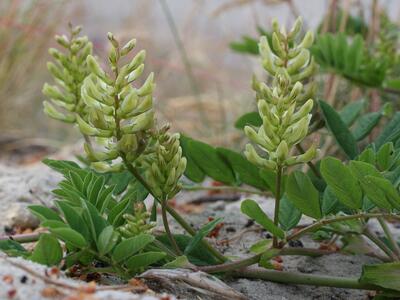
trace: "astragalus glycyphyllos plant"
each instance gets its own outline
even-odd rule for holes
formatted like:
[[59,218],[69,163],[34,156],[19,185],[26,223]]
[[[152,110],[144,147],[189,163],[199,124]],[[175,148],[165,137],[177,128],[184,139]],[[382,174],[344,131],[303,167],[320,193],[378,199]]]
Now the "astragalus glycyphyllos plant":
[[[398,280],[400,253],[399,245],[387,226],[387,219],[399,219],[400,130],[398,126],[400,115],[396,114],[376,140],[361,151],[354,138],[337,112],[325,102],[318,101],[326,119],[326,128],[335,135],[338,129],[334,121],[348,132],[351,148],[342,146],[350,161],[325,156],[317,165],[311,161],[317,158],[317,145],[311,145],[305,152],[300,145],[309,134],[311,116],[318,108],[314,102],[315,86],[313,79],[316,67],[309,50],[313,42],[312,33],[308,32],[302,39],[300,18],[288,33],[274,21],[270,44],[266,38],[261,38],[259,46],[264,68],[270,77],[267,84],[254,78],[253,83],[258,107],[257,120],[244,121],[244,132],[253,144],[247,145],[244,155],[225,148],[217,148],[189,138],[168,133],[168,126],[157,127],[153,107],[153,75],[149,76],[139,88],[131,85],[143,72],[144,51],[128,59],[136,43],[132,40],[122,47],[112,34],[107,34],[112,47],[108,59],[109,73],[93,55],[86,55],[86,65],[89,72],[82,81],[80,93],[82,109],[69,112],[73,119],[67,121],[75,123],[85,137],[85,150],[90,167],[99,173],[83,169],[74,163],[62,161],[45,161],[52,167],[63,174],[65,178],[54,192],[57,198],[58,213],[38,205],[31,208],[51,234],[43,235],[33,253],[28,253],[12,240],[0,246],[12,254],[18,254],[46,264],[57,264],[64,258],[70,263],[78,263],[89,269],[94,267],[96,271],[116,273],[124,277],[133,275],[152,265],[166,262],[165,267],[186,267],[207,272],[289,283],[384,291],[398,296],[400,291]],[[233,186],[239,191],[256,192],[261,195],[271,192],[275,193],[275,210],[273,219],[269,218],[256,201],[248,199],[241,202],[241,211],[273,235],[273,239],[262,239],[249,247],[252,256],[240,259],[226,258],[204,239],[221,221],[220,217],[208,223],[196,232],[168,203],[179,191],[181,186],[179,181],[183,173],[195,182],[202,181],[207,176]],[[307,233],[316,233],[336,240],[340,237],[345,243],[354,238],[368,238],[381,252],[367,253],[389,263],[365,266],[360,278],[343,278],[272,270],[271,258],[280,255],[297,255],[318,256],[332,252],[319,249],[290,247],[291,243]],[[174,235],[168,226],[167,211],[190,235]],[[161,204],[162,217],[166,235],[153,230],[157,209],[156,203]],[[385,242],[367,227],[369,219],[377,219],[385,235]],[[155,199],[151,215],[142,202],[149,192]],[[313,218],[313,223],[294,231],[302,215]],[[313,168],[313,175],[299,170],[306,163]],[[239,187],[243,183],[256,187],[258,191]],[[66,255],[61,251],[60,240],[66,245]],[[98,261],[106,265],[102,270],[95,267]],[[261,268],[246,268],[257,263]],[[343,141],[343,136],[339,135],[336,140]],[[55,254],[47,257],[44,253]]]

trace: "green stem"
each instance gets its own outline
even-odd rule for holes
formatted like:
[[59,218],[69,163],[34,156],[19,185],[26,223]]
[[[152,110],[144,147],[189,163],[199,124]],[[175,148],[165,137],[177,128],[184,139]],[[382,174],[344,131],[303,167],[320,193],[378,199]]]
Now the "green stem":
[[286,238],[286,241],[291,241],[289,240],[297,239],[301,236],[308,232],[313,231],[321,227],[332,223],[350,220],[357,219],[373,218],[384,217],[388,217],[398,219],[400,220],[400,216],[392,215],[394,214],[384,213],[358,213],[360,214],[342,216],[331,218],[322,219],[317,221],[311,225],[308,226],[290,235]]
[[[125,155],[121,153],[121,157],[125,165],[128,170],[148,191],[154,198],[157,202],[161,203],[160,199],[153,193],[151,188],[143,178],[139,172],[128,162]],[[196,231],[179,215],[180,214],[167,204],[166,206],[166,210],[178,223],[184,229],[191,235],[194,236],[196,233]],[[210,244],[203,238],[202,243],[207,249],[210,252],[221,262],[229,260],[218,251]]]
[[247,268],[239,271],[234,272],[232,275],[235,277],[256,279],[260,279],[275,282],[289,284],[309,285],[318,286],[323,286],[341,288],[354,289],[375,290],[379,290],[380,288],[376,286],[364,283],[359,282],[359,278],[349,278],[339,277],[320,275],[315,275],[300,273],[296,273],[281,271],[268,270],[261,268]]
[[364,235],[370,240],[378,247],[393,261],[397,261],[398,259],[396,256],[389,247],[372,232],[371,232],[369,228],[366,227],[363,232]]
[[234,186],[204,186],[192,185],[194,186],[188,185],[183,185],[182,190],[193,191],[205,190],[214,191],[229,191],[245,193],[260,195],[266,196],[270,196],[271,194],[270,192],[262,191],[254,189],[251,189]]
[[164,199],[161,203],[161,208],[163,224],[168,238],[177,255],[182,255],[182,253],[172,233],[171,232],[169,225],[168,220],[166,209],[167,201],[165,200]]
[[391,246],[393,251],[398,258],[400,258],[400,248],[398,244],[388,226],[386,222],[383,218],[378,218],[378,222],[379,222],[388,240]]
[[[282,167],[278,166],[277,171],[276,177],[275,192],[275,200],[274,219],[274,223],[278,228],[279,224],[279,214],[281,194],[281,183],[282,171]],[[278,247],[278,240],[276,236],[274,234],[273,239],[273,246],[274,248]]]

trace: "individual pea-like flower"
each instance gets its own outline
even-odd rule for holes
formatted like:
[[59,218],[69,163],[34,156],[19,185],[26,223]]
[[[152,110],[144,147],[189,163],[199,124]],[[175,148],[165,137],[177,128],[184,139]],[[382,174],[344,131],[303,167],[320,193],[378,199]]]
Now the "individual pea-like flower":
[[150,213],[146,211],[144,204],[140,202],[134,205],[134,212],[131,214],[124,214],[123,217],[125,220],[125,224],[119,227],[118,230],[124,238],[129,238],[144,233],[151,233],[153,229],[156,225],[156,223],[150,221]]
[[157,134],[155,144],[153,147],[153,153],[148,155],[145,170],[145,176],[153,192],[160,200],[165,201],[170,199],[176,195],[180,191],[181,187],[179,183],[179,179],[183,174],[186,168],[186,158],[182,156],[182,149],[179,140],[179,134],[169,134],[168,132],[169,126],[168,125],[161,128]]
[[85,106],[81,98],[80,92],[83,81],[90,72],[85,60],[92,52],[92,44],[85,35],[80,38],[81,26],[74,27],[70,24],[69,28],[70,32],[70,37],[64,35],[55,37],[56,42],[65,50],[61,51],[54,48],[50,48],[49,53],[54,58],[54,62],[48,62],[47,67],[50,73],[53,77],[56,84],[52,85],[45,83],[43,87],[43,94],[50,99],[43,102],[45,114],[54,119],[69,123],[75,123],[77,116],[85,119],[86,115]]
[[297,45],[297,38],[301,31],[302,23],[299,17],[288,34],[284,28],[279,30],[279,25],[274,20],[271,48],[265,36],[260,39],[259,47],[264,69],[274,78],[271,87],[253,77],[253,88],[256,92],[257,105],[259,114],[262,120],[262,124],[259,129],[248,126],[244,127],[245,135],[265,153],[268,157],[262,157],[251,144],[246,144],[245,155],[249,161],[263,168],[274,169],[311,161],[317,154],[317,148],[313,145],[303,154],[294,156],[290,154],[293,147],[304,139],[307,135],[314,101],[311,98],[315,92],[315,86],[312,82],[308,88],[304,88],[302,81],[309,80],[315,70],[315,64],[308,48],[313,44],[313,36],[311,32],[307,32],[302,40]]
[[97,147],[101,147],[100,151],[96,150],[92,143],[86,142],[84,146],[88,158],[96,170],[103,172],[121,170],[126,163],[133,163],[147,147],[150,135],[149,131],[154,127],[153,97],[152,93],[155,85],[153,81],[153,73],[151,73],[140,87],[134,87],[132,83],[142,75],[144,68],[145,51],[138,52],[127,64],[120,66],[120,59],[130,53],[137,43],[133,39],[121,48],[113,35],[109,32],[108,37],[112,46],[108,59],[112,74],[107,74],[93,56],[89,55],[86,61],[91,73],[84,80],[81,91],[82,99],[86,106],[88,118],[84,119],[78,116],[77,123],[80,130],[84,135],[93,137]]

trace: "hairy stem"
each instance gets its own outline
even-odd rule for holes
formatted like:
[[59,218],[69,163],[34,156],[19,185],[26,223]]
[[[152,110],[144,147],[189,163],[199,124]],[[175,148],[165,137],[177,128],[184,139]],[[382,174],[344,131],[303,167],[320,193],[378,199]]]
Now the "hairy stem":
[[393,251],[398,258],[400,258],[400,248],[397,242],[389,228],[386,222],[383,218],[378,218],[378,222],[379,222],[388,240],[391,246]]
[[354,289],[375,290],[379,290],[379,287],[372,285],[359,282],[359,278],[349,278],[339,277],[320,275],[315,275],[300,273],[295,273],[284,271],[279,271],[269,270],[261,268],[247,268],[231,273],[234,277],[258,279],[281,283],[290,284],[310,285],[317,286],[324,286],[340,288]]
[[[154,198],[157,202],[161,203],[160,199],[152,192],[151,188],[143,178],[139,172],[127,161],[125,155],[121,153],[121,157],[125,165],[129,172],[143,185]],[[196,231],[179,215],[180,214],[167,204],[166,207],[166,211],[179,223],[182,228],[188,232],[192,236],[196,234]],[[202,243],[207,249],[211,253],[221,262],[229,260],[224,256],[209,243],[203,238]]]
[[[277,226],[279,226],[279,214],[281,194],[281,183],[282,171],[282,167],[279,166],[277,170],[276,178],[275,191],[275,200],[274,219],[274,224]],[[273,247],[278,247],[278,240],[276,236],[274,236],[273,239]]]
[[167,235],[172,247],[174,248],[175,252],[179,255],[183,254],[182,253],[172,233],[171,232],[168,221],[167,213],[166,209],[167,203],[165,200],[161,202],[161,208],[163,224]]

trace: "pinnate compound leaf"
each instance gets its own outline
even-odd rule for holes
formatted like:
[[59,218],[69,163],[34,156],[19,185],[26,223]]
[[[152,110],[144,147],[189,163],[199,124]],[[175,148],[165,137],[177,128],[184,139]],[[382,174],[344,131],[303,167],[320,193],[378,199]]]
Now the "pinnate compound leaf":
[[321,100],[319,102],[326,124],[328,128],[339,145],[349,158],[353,159],[357,156],[358,152],[356,141],[354,137],[346,125],[343,121],[338,113],[327,103]]
[[322,160],[320,167],[321,174],[324,179],[328,185],[333,191],[340,202],[341,202],[348,207],[354,209],[360,209],[362,206],[362,192],[357,179],[353,174],[348,167],[344,165],[341,161],[335,158],[331,157],[327,157]]
[[286,189],[286,194],[289,201],[299,210],[304,214],[313,218],[318,219],[322,217],[319,197],[319,193],[313,184],[310,178],[305,174],[299,171],[293,171],[289,176],[287,180]]
[[117,245],[114,250],[112,256],[113,260],[118,263],[126,259],[135,254],[141,250],[154,241],[154,236],[147,234],[141,234],[134,237],[127,239],[124,240]]
[[270,232],[274,235],[278,237],[283,239],[285,235],[284,231],[280,228],[274,224],[274,223],[263,211],[260,207],[255,201],[250,199],[245,199],[241,204],[241,211],[250,218],[253,219],[256,223],[260,224],[263,228]]
[[33,252],[30,258],[32,261],[49,266],[57,265],[61,262],[63,254],[61,246],[58,240],[54,237],[49,234],[41,234],[38,243],[37,243]]

